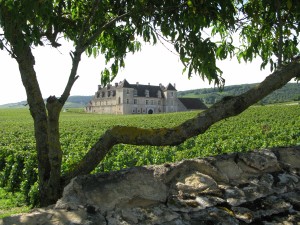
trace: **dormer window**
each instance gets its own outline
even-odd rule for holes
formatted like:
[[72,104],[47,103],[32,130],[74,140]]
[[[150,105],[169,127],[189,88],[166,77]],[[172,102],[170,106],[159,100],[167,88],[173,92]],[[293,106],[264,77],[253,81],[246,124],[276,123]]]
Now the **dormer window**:
[[149,90],[145,90],[145,97],[149,97]]
[[157,94],[158,98],[161,98],[162,96],[161,91],[158,91]]
[[134,89],[134,93],[133,91],[134,96],[137,96],[137,89]]

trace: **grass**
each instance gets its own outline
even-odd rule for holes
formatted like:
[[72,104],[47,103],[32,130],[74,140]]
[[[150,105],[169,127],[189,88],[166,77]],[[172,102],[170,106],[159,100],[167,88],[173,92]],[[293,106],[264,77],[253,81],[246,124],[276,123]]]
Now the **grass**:
[[20,193],[15,193],[7,192],[4,188],[0,188],[0,219],[5,217],[10,216],[14,214],[24,213],[29,211],[30,210],[30,206],[26,206],[24,202],[24,198],[22,194]]

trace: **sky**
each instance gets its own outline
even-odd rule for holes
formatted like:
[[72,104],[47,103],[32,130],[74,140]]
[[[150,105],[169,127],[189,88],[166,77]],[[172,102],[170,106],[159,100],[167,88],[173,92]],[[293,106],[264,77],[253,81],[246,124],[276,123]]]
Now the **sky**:
[[[169,83],[175,84],[178,91],[189,90],[203,88],[214,87],[213,84],[209,85],[207,81],[205,82],[195,74],[191,79],[188,79],[187,74],[182,74],[183,67],[178,56],[159,43],[155,46],[149,45],[144,45],[141,51],[132,55],[128,55],[125,60],[126,68],[122,69],[112,83],[118,82],[125,79],[130,83],[135,83],[157,85],[161,84],[166,85]],[[34,48],[33,52],[36,62],[35,68],[44,99],[51,95],[60,96],[62,93],[67,82],[69,73],[71,69],[71,59],[69,53],[72,49],[72,45],[66,42],[58,50],[49,46]],[[20,75],[16,61],[4,50],[0,51],[0,105],[9,103],[13,103],[26,100],[25,90],[22,84]],[[239,84],[254,83],[260,82],[271,72],[268,70],[260,71],[260,64],[259,60],[246,64],[244,63],[240,64],[235,60],[226,60],[218,63],[218,65],[223,71],[223,77],[226,81],[226,86]],[[104,61],[100,54],[99,58],[88,57],[84,55],[78,69],[79,79],[75,82],[70,95],[94,95],[100,82],[100,73],[104,68]]]

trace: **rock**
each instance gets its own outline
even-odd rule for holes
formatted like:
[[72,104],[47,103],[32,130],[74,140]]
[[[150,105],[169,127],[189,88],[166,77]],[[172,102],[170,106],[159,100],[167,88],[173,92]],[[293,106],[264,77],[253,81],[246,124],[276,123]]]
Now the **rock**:
[[0,220],[0,225],[18,225],[22,224],[31,225],[152,225],[209,225],[220,224],[224,225],[247,224],[281,225],[300,224],[300,147],[293,148],[280,148],[242,153],[227,154],[208,158],[183,161],[166,165],[132,168],[110,173],[75,177],[64,190],[63,196],[54,207],[45,209],[37,209],[27,214],[11,216]]
[[216,162],[215,164],[219,171],[221,171],[228,179],[232,181],[235,180],[240,179],[243,172],[235,162],[234,159],[235,158],[229,157],[225,159],[221,159],[217,161]]
[[274,151],[278,156],[280,162],[290,168],[295,169],[300,169],[299,159],[300,157],[300,146],[292,148],[283,148],[275,149]]
[[177,189],[186,193],[190,193],[197,194],[207,190],[210,189],[210,190],[218,188],[217,185],[216,181],[209,176],[198,172],[194,172],[193,174],[181,178],[182,182],[179,181],[176,185]]
[[239,154],[239,159],[243,161],[245,164],[253,169],[260,171],[269,172],[277,171],[280,170],[280,167],[276,156],[272,151],[268,150],[260,150],[258,151],[253,151],[249,152],[246,154]]
[[153,176],[153,171],[142,167],[138,167],[128,170],[123,170],[117,173],[111,173],[109,177],[107,174],[102,174],[83,176],[74,178],[64,191],[63,196],[56,204],[55,208],[60,209],[64,209],[68,208],[75,209],[80,205],[88,204],[96,207],[102,212],[114,209],[116,206],[123,207],[145,206],[155,204],[158,202],[165,202],[167,198],[167,187],[160,180]]

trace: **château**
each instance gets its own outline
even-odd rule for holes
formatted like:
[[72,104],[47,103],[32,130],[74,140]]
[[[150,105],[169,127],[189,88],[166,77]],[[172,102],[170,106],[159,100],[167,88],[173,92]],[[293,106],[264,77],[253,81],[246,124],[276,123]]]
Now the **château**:
[[86,107],[86,112],[105,114],[143,114],[164,113],[186,111],[190,110],[205,109],[207,108],[200,99],[192,98],[177,98],[177,91],[174,84],[173,86],[170,82],[166,87],[161,84],[157,86],[151,85],[150,84],[146,85],[137,83],[135,84],[130,84],[126,79],[114,85],[108,84],[105,88],[98,84],[98,89],[93,98]]

